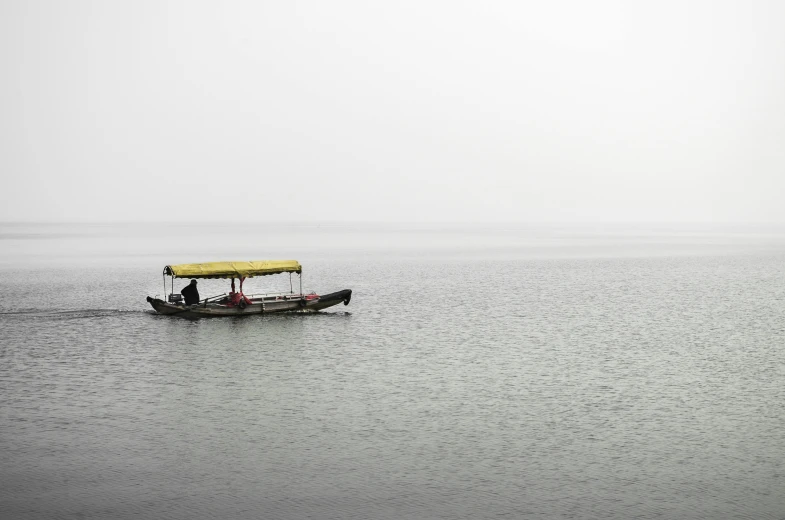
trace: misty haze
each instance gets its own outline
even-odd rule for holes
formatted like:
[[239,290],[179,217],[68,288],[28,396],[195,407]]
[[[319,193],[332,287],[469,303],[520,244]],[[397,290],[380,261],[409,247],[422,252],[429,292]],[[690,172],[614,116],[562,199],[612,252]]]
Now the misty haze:
[[785,3],[772,1],[601,2],[156,2],[0,1],[0,427],[0,518],[75,518],[420,519],[537,518],[782,519],[784,514],[785,287]]

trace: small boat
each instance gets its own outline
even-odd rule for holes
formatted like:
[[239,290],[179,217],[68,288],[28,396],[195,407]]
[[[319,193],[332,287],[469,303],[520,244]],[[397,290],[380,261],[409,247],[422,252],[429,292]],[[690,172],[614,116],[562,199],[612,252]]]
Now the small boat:
[[[167,275],[171,280],[171,290],[166,301],[148,296],[147,300],[158,313],[166,315],[175,315],[187,318],[225,316],[254,315],[283,312],[310,312],[319,311],[341,303],[348,306],[353,292],[349,289],[322,295],[314,293],[304,294],[302,290],[302,266],[296,260],[273,260],[275,261],[219,262],[192,264],[167,265],[163,270],[164,294],[167,288]],[[192,279],[231,279],[231,291],[187,304],[182,294],[174,292],[174,282],[175,278]],[[255,294],[244,295],[243,290],[243,282],[248,278],[289,273],[290,279],[290,292]],[[300,291],[296,294],[292,282],[292,276],[298,274]],[[235,279],[239,280],[239,291],[235,291]]]

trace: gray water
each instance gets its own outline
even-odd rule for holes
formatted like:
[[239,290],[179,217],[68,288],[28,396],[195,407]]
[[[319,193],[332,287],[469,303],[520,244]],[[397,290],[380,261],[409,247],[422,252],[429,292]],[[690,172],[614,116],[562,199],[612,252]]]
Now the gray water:
[[[499,518],[784,519],[785,508],[785,233],[775,229],[627,229],[506,226],[291,226],[0,225],[0,518],[65,518],[456,519]],[[167,263],[295,257],[304,265],[304,288],[323,293],[353,288],[352,303],[316,314],[189,320],[155,315],[144,297],[163,294],[161,270]],[[247,289],[288,290],[288,275],[249,280]],[[226,280],[200,281],[201,294],[226,292]]]

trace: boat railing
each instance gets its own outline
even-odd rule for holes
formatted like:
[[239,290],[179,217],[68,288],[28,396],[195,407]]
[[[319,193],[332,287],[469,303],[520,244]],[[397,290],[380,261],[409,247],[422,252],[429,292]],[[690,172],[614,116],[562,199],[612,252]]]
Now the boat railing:
[[301,295],[289,292],[273,292],[269,293],[262,293],[246,294],[245,296],[249,298],[274,298],[296,299],[300,299]]

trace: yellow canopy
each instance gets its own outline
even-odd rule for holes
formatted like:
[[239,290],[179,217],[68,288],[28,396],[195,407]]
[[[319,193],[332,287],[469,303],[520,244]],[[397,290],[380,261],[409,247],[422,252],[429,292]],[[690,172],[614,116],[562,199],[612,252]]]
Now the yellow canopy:
[[165,266],[164,274],[180,278],[235,278],[261,276],[289,272],[301,273],[301,265],[296,260],[274,260],[270,261],[248,261],[226,262],[214,262],[194,264],[182,264]]

